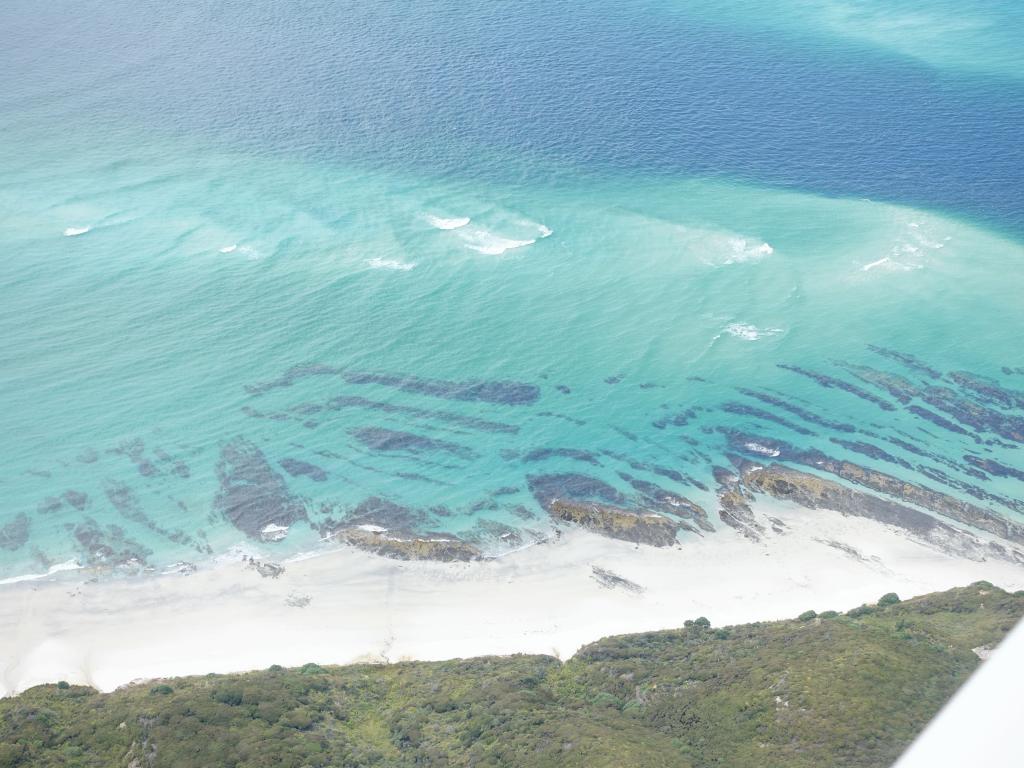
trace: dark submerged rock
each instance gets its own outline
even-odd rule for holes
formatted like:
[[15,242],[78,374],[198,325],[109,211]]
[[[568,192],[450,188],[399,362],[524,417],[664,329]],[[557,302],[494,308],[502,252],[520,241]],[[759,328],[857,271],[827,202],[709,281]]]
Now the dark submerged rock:
[[470,448],[454,443],[435,439],[411,433],[376,427],[365,427],[352,430],[350,434],[361,443],[372,450],[381,452],[406,451],[413,453],[432,452],[443,452],[464,459],[473,459],[476,454]]
[[238,437],[223,446],[217,468],[220,487],[214,501],[214,510],[249,537],[259,540],[262,529],[270,524],[287,527],[307,517],[303,503],[290,493],[282,476],[275,472],[260,449],[246,438]]
[[531,475],[527,477],[528,487],[542,508],[548,509],[550,503],[559,498],[578,500],[596,500],[619,505],[627,504],[625,496],[607,483],[591,476],[573,473],[544,475]]
[[30,524],[28,516],[22,512],[17,515],[11,520],[0,528],[0,549],[11,551],[19,549],[27,543],[30,531]]
[[305,476],[316,482],[322,482],[326,481],[328,476],[326,471],[315,465],[301,460],[290,458],[284,458],[279,463],[281,466],[290,476],[294,477]]

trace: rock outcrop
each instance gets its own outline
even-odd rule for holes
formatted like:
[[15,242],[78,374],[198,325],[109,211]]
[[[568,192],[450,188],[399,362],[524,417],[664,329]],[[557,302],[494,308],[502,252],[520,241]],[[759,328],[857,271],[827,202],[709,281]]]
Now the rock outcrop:
[[481,559],[482,552],[475,546],[449,534],[433,533],[418,535],[406,532],[395,532],[377,529],[369,525],[342,528],[330,534],[351,545],[374,554],[401,560],[430,560],[446,562],[465,562]]
[[740,462],[740,481],[745,488],[756,493],[765,493],[778,499],[791,501],[811,509],[825,508],[844,514],[872,519],[902,529],[919,539],[951,554],[977,560],[993,556],[1024,562],[1024,554],[992,542],[984,542],[969,532],[958,529],[924,512],[902,504],[859,491],[811,474],[777,464],[764,465]]
[[610,505],[590,502],[578,502],[555,499],[547,505],[547,512],[558,521],[572,523],[605,536],[636,543],[662,547],[674,544],[680,527],[679,523],[657,513],[641,511],[634,511]]

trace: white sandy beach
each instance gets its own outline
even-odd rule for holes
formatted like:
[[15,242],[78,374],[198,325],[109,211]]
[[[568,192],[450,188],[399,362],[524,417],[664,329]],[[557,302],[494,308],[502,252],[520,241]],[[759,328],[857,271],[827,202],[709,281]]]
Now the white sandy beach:
[[[190,574],[92,582],[68,580],[24,582],[0,587],[0,695],[10,695],[36,684],[66,680],[109,690],[134,680],[303,664],[442,659],[486,654],[541,653],[569,657],[582,645],[607,635],[682,626],[684,620],[704,615],[716,626],[793,617],[805,610],[848,609],[893,590],[904,598],[985,579],[1009,590],[1024,588],[1024,566],[996,560],[976,562],[952,558],[879,523],[820,510],[813,511],[772,502],[756,509],[780,519],[788,526],[783,534],[770,533],[763,543],[751,543],[728,528],[670,549],[631,545],[578,530],[493,561],[454,564],[389,560],[347,548],[288,564],[280,578],[265,578],[240,561]],[[643,593],[603,586],[592,576],[596,565],[643,586]],[[309,597],[306,607],[289,606],[289,597]],[[828,542],[840,542],[856,551],[838,549]]]

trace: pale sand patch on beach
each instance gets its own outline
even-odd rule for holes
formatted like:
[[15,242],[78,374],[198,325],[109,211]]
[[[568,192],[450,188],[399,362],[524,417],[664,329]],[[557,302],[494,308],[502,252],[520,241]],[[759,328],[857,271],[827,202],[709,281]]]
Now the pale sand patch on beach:
[[[764,542],[752,543],[727,528],[667,549],[632,545],[579,530],[491,561],[471,563],[408,562],[385,559],[348,548],[289,563],[280,578],[264,578],[242,563],[223,564],[191,574],[89,582],[67,578],[0,586],[0,695],[9,695],[36,684],[66,680],[109,690],[134,680],[316,663],[340,664],[358,661],[432,660],[492,654],[539,653],[570,657],[582,645],[608,635],[678,627],[687,619],[706,615],[715,626],[794,617],[805,610],[848,609],[893,590],[905,598],[985,579],[1010,591],[1024,587],[1024,567],[1000,560],[977,562],[955,558],[904,537],[904,533],[874,521],[772,502],[755,508],[784,522],[785,534],[769,533]],[[636,584],[642,591],[604,586],[594,578],[594,565]]]

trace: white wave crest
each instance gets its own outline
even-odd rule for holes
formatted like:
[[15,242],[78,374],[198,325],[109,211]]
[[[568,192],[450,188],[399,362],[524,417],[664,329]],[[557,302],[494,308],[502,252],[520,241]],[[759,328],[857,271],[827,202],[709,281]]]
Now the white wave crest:
[[63,235],[67,237],[72,237],[81,235],[86,233],[90,231],[92,227],[87,226],[83,227],[69,227],[63,230]]
[[74,560],[69,560],[64,562],[53,565],[44,573],[40,574],[28,574],[0,579],[0,585],[12,584],[21,582],[39,580],[56,574],[62,572],[81,569],[83,566]]
[[783,329],[777,328],[759,328],[753,325],[744,323],[733,323],[726,326],[724,330],[732,336],[748,341],[754,341],[766,337],[774,336],[783,333]]
[[727,242],[730,253],[722,264],[728,265],[760,260],[774,253],[774,248],[766,242],[754,241],[741,237],[730,237]]
[[231,253],[238,249],[237,244],[232,244],[220,248],[218,253],[227,254]]
[[454,230],[464,227],[470,223],[470,217],[462,217],[446,218],[437,216],[430,214],[424,214],[423,219],[434,228],[441,230]]
[[536,238],[519,240],[498,236],[484,229],[471,229],[461,235],[466,247],[472,250],[485,255],[501,255],[511,250],[528,246],[536,243]]
[[385,259],[377,257],[366,260],[366,264],[373,269],[385,269],[403,271],[409,271],[416,267],[415,263],[399,261],[400,260]]

